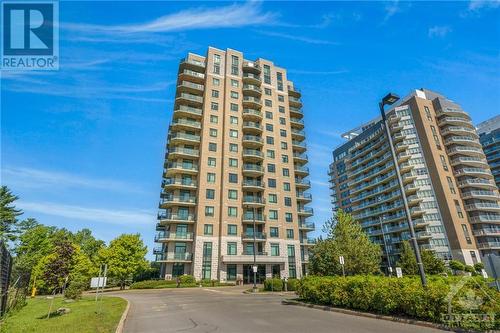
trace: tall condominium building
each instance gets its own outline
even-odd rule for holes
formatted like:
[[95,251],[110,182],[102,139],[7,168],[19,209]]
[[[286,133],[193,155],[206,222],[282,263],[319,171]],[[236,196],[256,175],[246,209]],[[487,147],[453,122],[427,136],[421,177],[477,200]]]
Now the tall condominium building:
[[286,70],[263,58],[253,61],[246,60],[241,52],[229,49],[225,51],[210,47],[206,56],[190,54],[180,62],[173,114],[169,129],[158,218],[156,240],[161,246],[154,249],[158,263],[162,263],[162,274],[167,279],[184,274],[192,274],[197,279],[240,280],[251,283],[253,276],[253,262],[255,253],[259,281],[270,276],[299,277],[305,272],[309,246],[314,242],[307,238],[307,233],[315,228],[308,220],[314,213],[307,205],[312,199],[307,190],[309,186],[301,94],[288,79]]
[[480,135],[480,141],[483,147],[483,150],[485,154],[495,180],[496,184],[500,189],[500,115],[497,116],[479,124],[477,127],[478,134]]
[[[404,98],[400,105],[386,112],[404,185],[404,194],[408,200],[418,243],[421,249],[431,249],[444,260],[457,259],[470,265],[480,260],[480,256],[490,252],[498,253],[500,249],[498,240],[500,221],[499,194],[480,144],[479,138],[469,116],[455,103],[432,91],[421,89]],[[333,162],[330,167],[333,209],[341,208],[352,213],[373,241],[382,245],[384,265],[394,266],[398,259],[402,242],[409,239],[407,220],[383,124],[379,118],[342,135],[349,140],[333,151]]]

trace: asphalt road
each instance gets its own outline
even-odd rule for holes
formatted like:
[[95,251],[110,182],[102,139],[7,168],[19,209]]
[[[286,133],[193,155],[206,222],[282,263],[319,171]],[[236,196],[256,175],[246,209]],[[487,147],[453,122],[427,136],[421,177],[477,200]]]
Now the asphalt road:
[[255,295],[242,293],[243,289],[236,287],[227,287],[223,288],[197,288],[130,291],[109,293],[128,299],[131,304],[128,316],[125,322],[124,333],[159,333],[182,332],[190,333],[209,332],[238,333],[249,332],[256,333],[333,332],[417,332],[421,333],[442,331],[418,326],[398,323],[331,312],[289,305],[282,305],[281,300],[289,296],[259,294]]

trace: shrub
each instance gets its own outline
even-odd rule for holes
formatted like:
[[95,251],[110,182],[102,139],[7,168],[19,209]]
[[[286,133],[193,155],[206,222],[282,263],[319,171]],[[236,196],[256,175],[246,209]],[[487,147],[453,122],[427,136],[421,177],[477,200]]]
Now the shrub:
[[87,288],[87,283],[84,281],[80,279],[71,282],[68,287],[64,290],[64,297],[68,299],[71,299],[76,300],[81,298],[82,296],[83,291]]
[[282,291],[283,287],[283,282],[281,279],[275,278],[271,278],[273,279],[266,279],[264,282],[264,289],[267,291]]
[[498,318],[500,311],[500,293],[488,286],[487,281],[479,277],[467,277],[466,283],[458,291],[451,301],[453,314],[496,314],[496,322],[490,321],[476,321],[472,318],[463,320],[457,323],[445,323],[443,315],[448,314],[448,296],[450,291],[456,292],[451,286],[462,286],[460,277],[429,276],[427,288],[423,288],[418,277],[391,278],[382,276],[364,276],[330,277],[307,276],[297,282],[297,293],[302,300],[313,303],[377,313],[387,315],[400,315],[417,319],[448,324],[452,327],[460,327],[468,329],[485,330],[496,328],[500,328],[500,322]]
[[130,289],[151,289],[164,288],[168,288],[175,287],[176,285],[176,281],[174,280],[144,280],[146,281],[135,282],[130,285]]
[[477,271],[475,272],[481,273],[481,270],[484,269],[484,264],[481,262],[477,262],[479,263],[474,264],[474,269]]
[[288,279],[287,284],[287,290],[290,291],[296,291],[297,289],[298,283],[299,281],[300,280],[291,278],[292,279]]
[[465,271],[470,273],[474,273],[475,271],[474,267],[470,265],[465,265],[464,268]]
[[456,260],[452,260],[449,262],[449,266],[452,270],[457,271],[463,271],[465,268],[464,264],[461,262]]
[[183,275],[179,277],[179,280],[181,284],[195,284],[196,282],[195,278],[191,275]]

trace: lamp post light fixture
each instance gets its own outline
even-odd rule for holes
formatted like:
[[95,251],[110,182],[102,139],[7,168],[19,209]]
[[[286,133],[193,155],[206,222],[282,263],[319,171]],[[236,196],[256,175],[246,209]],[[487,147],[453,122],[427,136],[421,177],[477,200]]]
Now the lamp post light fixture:
[[409,229],[410,233],[410,238],[415,254],[420,276],[422,285],[424,288],[427,284],[426,278],[422,261],[420,251],[416,237],[409,207],[405,192],[404,186],[402,180],[395,150],[386,115],[384,109],[385,105],[391,105],[397,102],[400,98],[395,94],[389,92],[382,100],[379,104],[380,111],[387,138],[391,152],[392,157],[398,181],[406,215]]

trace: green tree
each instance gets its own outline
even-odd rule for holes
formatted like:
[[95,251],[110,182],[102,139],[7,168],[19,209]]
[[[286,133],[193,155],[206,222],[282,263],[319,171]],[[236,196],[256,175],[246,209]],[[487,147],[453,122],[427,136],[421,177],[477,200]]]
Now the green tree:
[[18,221],[17,217],[23,213],[20,209],[16,209],[14,203],[18,198],[9,190],[7,186],[1,186],[0,191],[0,241],[6,242],[15,240],[17,231],[16,228]]
[[147,247],[146,247],[138,234],[123,234],[111,241],[108,247],[101,249],[99,255],[103,263],[107,263],[109,276],[118,280],[121,289],[124,289],[126,281],[132,278],[136,274],[148,268],[148,263],[145,258],[147,251]]
[[380,247],[376,244],[372,243],[359,224],[355,221],[351,215],[339,210],[334,218],[326,222],[324,227],[324,231],[327,235],[326,239],[320,239],[318,242],[311,250],[309,269],[312,274],[321,275],[337,275],[342,274],[342,268],[339,262],[339,256],[343,256],[345,264],[345,271],[347,275],[362,274],[371,274],[378,273],[381,259],[381,252]]
[[98,254],[101,249],[105,247],[105,242],[101,240],[96,239],[92,234],[91,230],[84,228],[74,234],[73,239],[76,245],[78,245],[83,253],[94,263],[97,263]]
[[[408,275],[418,275],[418,267],[416,259],[413,248],[407,240],[403,244],[401,253],[400,258],[397,265],[402,268],[403,274]],[[445,272],[445,265],[444,261],[437,257],[433,251],[429,250],[422,250],[421,253],[422,262],[423,264],[425,273],[433,275],[438,274]]]
[[31,272],[33,269],[42,258],[52,253],[54,248],[54,237],[53,237],[56,227],[49,227],[39,224],[26,230],[20,235],[18,245],[15,250],[16,257],[15,258],[15,265],[19,271],[26,272]]

